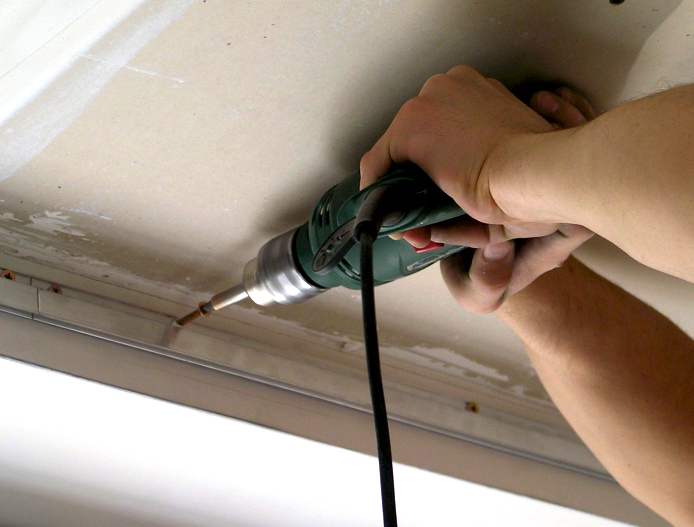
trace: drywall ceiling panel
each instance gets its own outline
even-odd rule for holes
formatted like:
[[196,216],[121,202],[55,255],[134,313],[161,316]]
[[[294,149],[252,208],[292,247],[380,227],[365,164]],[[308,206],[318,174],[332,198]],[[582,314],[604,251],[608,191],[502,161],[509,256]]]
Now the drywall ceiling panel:
[[[579,88],[604,109],[619,101],[694,78],[694,0],[630,0],[618,6],[602,1],[524,0],[278,1],[148,0],[97,41],[72,54],[69,67],[32,100],[14,110],[0,132],[0,253],[191,306],[240,279],[242,267],[266,240],[304,221],[320,194],[358,167],[359,159],[385,129],[402,102],[415,95],[427,77],[464,62],[511,85],[532,77],[559,80]],[[493,317],[462,313],[447,294],[435,267],[400,282],[381,287],[378,296],[381,337],[386,348],[409,348],[424,362],[517,396],[545,402],[546,397],[513,335]],[[332,291],[299,306],[258,309],[246,303],[229,309],[227,317],[272,317],[303,329],[347,340],[360,339],[360,304],[356,292]],[[682,304],[694,299],[693,288],[626,262],[615,250],[598,240],[581,254],[611,276],[628,281],[632,290],[649,298],[694,333],[694,323],[683,316]],[[73,24],[60,34],[61,39],[80,28]],[[0,84],[16,82],[5,76]]]
[[53,79],[67,68],[96,42],[130,14],[143,0],[32,0],[17,2],[9,0],[0,0],[0,45],[3,52],[0,58],[0,122],[7,120],[12,113],[23,106],[49,84]]

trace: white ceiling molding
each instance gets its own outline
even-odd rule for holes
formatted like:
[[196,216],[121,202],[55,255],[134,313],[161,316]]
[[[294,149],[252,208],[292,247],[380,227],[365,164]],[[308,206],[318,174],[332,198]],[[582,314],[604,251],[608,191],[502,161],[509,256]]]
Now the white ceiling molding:
[[[4,424],[0,430],[0,522],[9,525],[33,525],[50,523],[52,527],[94,525],[166,526],[323,527],[355,527],[378,525],[381,516],[377,461],[374,457],[106,386],[10,360],[0,358],[0,399],[13,402],[3,410]],[[397,463],[394,468],[400,525],[419,527],[465,524],[504,527],[511,523],[516,527],[619,527],[625,524]]]

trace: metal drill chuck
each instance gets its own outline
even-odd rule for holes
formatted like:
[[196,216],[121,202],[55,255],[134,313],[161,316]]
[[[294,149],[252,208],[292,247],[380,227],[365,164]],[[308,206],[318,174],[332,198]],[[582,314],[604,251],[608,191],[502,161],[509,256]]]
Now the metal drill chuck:
[[326,290],[315,285],[306,280],[298,268],[294,254],[294,239],[298,229],[294,229],[272,239],[262,246],[257,257],[246,264],[243,274],[243,285],[248,295],[256,304],[266,306],[274,303],[287,304],[299,303],[315,296]]

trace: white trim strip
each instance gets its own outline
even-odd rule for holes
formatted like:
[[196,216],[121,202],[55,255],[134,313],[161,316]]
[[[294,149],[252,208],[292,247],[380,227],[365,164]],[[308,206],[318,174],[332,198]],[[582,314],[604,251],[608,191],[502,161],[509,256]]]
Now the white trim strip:
[[[201,327],[181,329],[172,326],[169,317],[156,313],[137,311],[124,304],[110,302],[110,307],[87,301],[88,295],[81,294],[81,299],[56,294],[19,283],[7,281],[0,293],[0,305],[6,306],[5,311],[20,310],[30,312],[34,321],[84,334],[132,348],[157,354],[362,411],[370,411],[368,384],[362,361],[355,355],[353,364],[346,363],[342,355],[339,364],[330,360],[330,353],[325,352],[326,360],[316,361],[314,351],[300,341],[292,342],[291,350],[277,347],[220,331]],[[441,395],[434,380],[426,388],[409,386],[396,376],[398,368],[386,369],[386,394],[391,419],[403,423],[537,462],[543,463],[606,481],[613,481],[583,444],[562,430],[515,416],[494,413],[476,414],[465,411],[465,402]],[[38,310],[32,310],[27,300],[33,293],[38,299]]]

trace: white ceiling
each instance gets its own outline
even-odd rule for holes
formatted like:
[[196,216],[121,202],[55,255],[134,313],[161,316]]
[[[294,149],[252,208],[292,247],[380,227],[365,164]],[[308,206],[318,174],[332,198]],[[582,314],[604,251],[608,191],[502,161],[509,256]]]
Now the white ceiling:
[[[326,189],[356,169],[361,155],[380,135],[403,102],[415,94],[428,76],[465,62],[512,85],[528,78],[556,79],[576,86],[604,110],[618,101],[694,79],[694,0],[628,0],[620,7],[601,1],[521,0],[279,1],[229,2],[214,0],[89,1],[26,2],[26,6],[53,5],[55,10],[15,9],[0,30],[4,49],[13,49],[11,60],[1,63],[0,93],[6,94],[0,138],[0,255],[37,262],[87,278],[182,303],[180,311],[237,282],[244,264],[267,239],[303,222],[315,201]],[[456,373],[520,397],[547,400],[516,339],[493,317],[463,314],[448,296],[434,268],[379,289],[378,302],[381,337],[385,347],[413,349],[433,364],[457,366]],[[673,316],[692,335],[694,323],[685,310],[694,300],[694,287],[637,266],[600,239],[580,253],[585,260]],[[245,303],[218,317],[273,317],[308,330],[350,340],[361,338],[359,295],[345,290],[329,292],[300,306],[259,309]],[[3,11],[14,3],[1,1]]]

